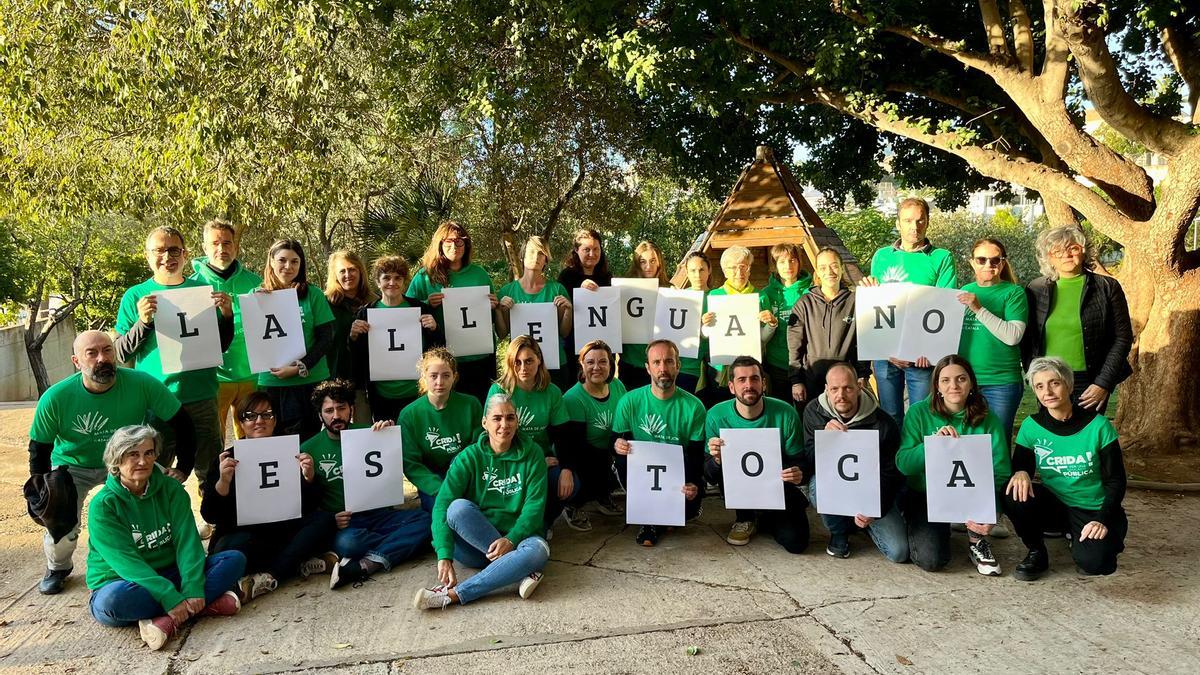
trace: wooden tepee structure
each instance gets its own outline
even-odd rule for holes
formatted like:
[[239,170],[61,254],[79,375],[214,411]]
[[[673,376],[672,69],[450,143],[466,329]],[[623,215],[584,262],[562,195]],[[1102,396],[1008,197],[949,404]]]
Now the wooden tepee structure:
[[[712,271],[711,286],[716,287],[724,283],[719,262],[720,255],[727,248],[737,245],[748,247],[755,254],[751,282],[758,287],[764,286],[774,269],[769,253],[771,247],[778,243],[792,242],[801,245],[807,257],[802,263],[808,273],[812,272],[818,251],[826,247],[836,248],[841,254],[847,281],[855,284],[864,276],[855,258],[845,247],[837,233],[827,227],[803,197],[801,188],[785,164],[778,162],[769,146],[758,146],[755,160],[745,168],[708,228],[699,236],[684,258],[696,251],[703,252],[709,260]],[[686,286],[687,278],[685,265],[680,261],[671,282],[676,287]]]

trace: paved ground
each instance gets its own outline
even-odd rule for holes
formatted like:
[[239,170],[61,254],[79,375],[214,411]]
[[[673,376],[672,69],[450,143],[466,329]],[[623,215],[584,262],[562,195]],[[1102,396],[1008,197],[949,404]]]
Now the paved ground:
[[1134,491],[1127,500],[1132,532],[1118,574],[1107,578],[1078,578],[1063,544],[1052,545],[1053,572],[1037,583],[1020,583],[1008,574],[1025,551],[1014,538],[995,542],[1006,576],[984,579],[967,566],[964,535],[956,535],[955,558],[948,572],[927,574],[912,566],[887,564],[864,537],[852,539],[853,557],[839,561],[824,555],[825,532],[815,527],[811,553],[792,557],[764,536],[739,549],[722,541],[732,517],[714,497],[707,499],[702,523],[666,537],[657,549],[640,549],[619,522],[596,515],[596,530],[585,534],[558,527],[546,579],[531,600],[521,601],[514,592],[445,611],[419,612],[408,606],[415,587],[433,582],[433,554],[370,580],[363,588],[329,591],[324,579],[292,582],[247,606],[239,616],[198,621],[159,653],[146,652],[133,629],[106,629],[89,618],[82,578],[86,547],[76,554],[76,573],[67,593],[47,599],[34,590],[42,568],[39,532],[26,516],[18,491],[26,476],[25,436],[30,410],[0,407],[0,671],[50,673],[364,672],[369,673],[480,672],[888,672],[1200,672],[1200,538],[1200,497]]

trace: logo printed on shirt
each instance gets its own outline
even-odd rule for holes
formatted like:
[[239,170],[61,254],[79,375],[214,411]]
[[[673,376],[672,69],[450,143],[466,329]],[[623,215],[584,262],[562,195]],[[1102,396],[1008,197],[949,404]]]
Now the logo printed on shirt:
[[901,283],[909,281],[908,272],[900,265],[893,265],[885,270],[879,281],[881,284],[892,283]]
[[484,471],[482,476],[484,483],[490,483],[495,480],[498,475],[497,470],[492,466],[488,466]]
[[148,533],[144,533],[140,530],[140,526],[135,523],[131,523],[131,532],[133,541],[138,549],[148,550],[158,548],[169,544],[172,540],[172,528],[169,522],[161,527]]
[[322,472],[325,480],[330,481],[342,479],[342,468],[339,462],[333,459],[322,459],[317,463]]
[[90,436],[105,431],[109,424],[109,418],[96,411],[92,411],[77,416],[71,429],[82,436]]
[[1095,470],[1093,462],[1094,453],[1090,451],[1077,455],[1062,455],[1054,456],[1052,448],[1053,441],[1044,438],[1035,440],[1034,451],[1037,456],[1039,469],[1044,472],[1053,471],[1064,477],[1071,478],[1082,478],[1094,474]]
[[648,414],[642,423],[639,428],[649,435],[658,438],[665,434],[667,427],[666,423],[662,416],[657,414]]
[[504,496],[508,496],[519,494],[522,490],[522,480],[520,472],[517,473],[507,478],[498,478],[495,470],[490,467],[484,474],[484,479],[488,484],[487,491],[495,491]]
[[457,433],[451,436],[442,436],[441,431],[439,427],[432,426],[427,429],[424,437],[431,450],[439,451],[445,454],[452,455],[458,453],[462,447],[461,439]]
[[613,415],[611,411],[607,410],[603,410],[596,413],[595,417],[591,421],[591,426],[600,429],[606,430],[611,429],[613,422]]
[[541,431],[543,427],[534,425],[534,412],[523,406],[517,407],[519,427],[523,431],[529,432],[536,431]]

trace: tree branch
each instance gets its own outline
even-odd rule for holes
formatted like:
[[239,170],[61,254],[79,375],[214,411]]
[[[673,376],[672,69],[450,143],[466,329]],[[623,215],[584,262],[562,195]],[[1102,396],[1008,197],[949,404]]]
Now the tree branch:
[[1163,29],[1161,36],[1165,53],[1173,66],[1188,86],[1189,92],[1190,117],[1193,124],[1200,124],[1200,45],[1184,27],[1169,26]]
[[[961,43],[944,38],[931,33],[925,34],[919,33],[908,27],[895,25],[886,25],[881,28],[885,31],[903,37],[956,60],[964,65],[988,74],[992,74],[1001,67],[993,58],[966,50]],[[862,14],[844,7],[840,0],[833,0],[832,10],[845,16],[856,23],[866,26],[871,24],[870,20]]]
[[979,0],[980,11],[989,45],[989,51],[992,56],[1003,61],[1011,61],[1011,54],[1006,40],[1004,27],[996,0]]
[[587,173],[585,153],[582,147],[577,150],[578,172],[573,182],[568,188],[558,199],[548,215],[542,233],[543,238],[549,241],[552,232],[563,210],[581,187]]
[[1070,70],[1069,59],[1070,52],[1067,43],[1057,31],[1052,28],[1056,25],[1056,3],[1052,0],[1043,0],[1045,35],[1045,53],[1040,74],[1037,79],[1040,83],[1041,95],[1045,100],[1063,100]]
[[1034,43],[1031,20],[1028,12],[1022,0],[1009,0],[1009,14],[1013,24],[1013,41],[1017,65],[1025,72],[1032,72],[1034,63]]

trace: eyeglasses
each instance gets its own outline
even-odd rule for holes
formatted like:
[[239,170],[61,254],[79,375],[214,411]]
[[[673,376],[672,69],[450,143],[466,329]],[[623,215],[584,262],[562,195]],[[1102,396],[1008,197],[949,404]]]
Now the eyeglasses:
[[976,256],[971,259],[975,262],[974,263],[982,267],[993,267],[998,268],[1008,259],[1005,257],[992,257]]
[[469,240],[468,238],[452,238],[448,239],[444,239],[442,242],[443,245],[449,245],[457,247],[461,247],[466,245]]
[[270,410],[260,412],[248,411],[241,414],[240,419],[245,422],[251,422],[257,420],[271,421],[275,419],[275,413]]
[[1054,257],[1066,257],[1078,255],[1083,252],[1084,248],[1078,244],[1073,244],[1068,246],[1060,248],[1055,248],[1050,250],[1050,255]]
[[146,249],[148,254],[151,254],[159,258],[165,256],[170,259],[177,259],[181,257],[185,251],[185,249],[180,247],[170,247],[168,248]]

